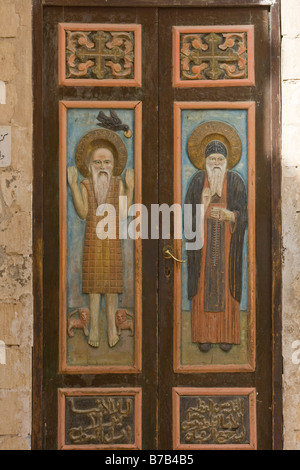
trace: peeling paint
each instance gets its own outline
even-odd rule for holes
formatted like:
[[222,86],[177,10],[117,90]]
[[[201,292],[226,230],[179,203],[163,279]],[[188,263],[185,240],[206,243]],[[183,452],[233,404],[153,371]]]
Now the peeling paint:
[[6,104],[6,86],[4,82],[2,81],[0,81],[0,104]]
[[283,145],[282,150],[282,214],[284,254],[283,269],[283,340],[284,373],[283,377],[284,389],[284,401],[283,405],[284,423],[284,449],[289,450],[299,450],[299,432],[297,437],[297,432],[300,428],[300,414],[294,413],[299,405],[300,389],[300,339],[300,321],[300,312],[299,308],[300,294],[300,220],[299,216],[300,182],[299,150],[300,140],[300,69],[297,51],[299,47],[300,23],[300,0],[285,0],[281,2],[282,30],[283,39],[282,44],[282,113],[283,117],[282,136]]
[[[32,252],[32,81],[31,70],[32,54],[30,45],[32,44],[32,2],[28,0],[0,0],[0,126],[10,126],[12,131],[11,160],[6,168],[0,168],[0,334],[1,338],[0,361],[5,361],[5,365],[0,366],[0,450],[30,449],[32,380],[31,376],[33,333]],[[3,144],[0,150],[4,154]]]
[[0,341],[0,363],[1,365],[5,365],[6,363],[6,347],[5,343],[1,340]]

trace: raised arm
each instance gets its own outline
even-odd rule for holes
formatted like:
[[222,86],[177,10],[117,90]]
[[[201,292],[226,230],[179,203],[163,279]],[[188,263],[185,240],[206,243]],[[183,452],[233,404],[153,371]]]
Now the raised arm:
[[123,221],[127,218],[129,209],[132,204],[133,200],[134,186],[134,170],[131,169],[126,171],[125,178],[125,185],[121,180],[120,183],[120,190],[119,195],[122,196],[126,196],[127,198],[127,205],[123,204],[120,205],[120,217]]
[[68,168],[67,173],[68,171],[68,181],[71,191],[74,206],[77,213],[80,218],[84,220],[87,216],[88,212],[88,195],[87,190],[83,184],[81,184],[81,192],[77,184],[78,176],[77,167],[72,166]]

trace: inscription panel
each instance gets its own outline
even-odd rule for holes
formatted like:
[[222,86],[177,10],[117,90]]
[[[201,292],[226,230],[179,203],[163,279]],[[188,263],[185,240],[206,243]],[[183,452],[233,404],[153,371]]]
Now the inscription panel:
[[177,449],[256,449],[255,389],[192,389],[178,388],[173,390],[174,436],[174,448]]
[[254,73],[254,30],[253,26],[239,26],[237,25],[233,27],[229,26],[193,27],[173,27],[174,71],[174,78],[173,76],[174,87],[184,87],[231,86],[254,85],[255,80]]
[[65,390],[61,389],[59,392],[59,449],[139,449],[141,445],[141,389],[83,389]]

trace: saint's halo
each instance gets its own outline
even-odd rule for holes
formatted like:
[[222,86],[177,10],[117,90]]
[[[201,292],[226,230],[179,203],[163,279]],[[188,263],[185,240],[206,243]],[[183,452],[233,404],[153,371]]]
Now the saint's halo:
[[77,146],[75,156],[76,165],[81,174],[87,179],[89,176],[89,170],[86,163],[92,151],[98,148],[106,148],[110,150],[114,157],[114,176],[120,176],[125,168],[127,160],[127,150],[122,138],[115,132],[107,129],[101,128],[89,132],[82,137]]
[[221,142],[226,146],[227,152],[227,168],[230,169],[236,166],[240,160],[242,153],[242,142],[236,130],[230,125],[221,121],[208,121],[199,125],[191,134],[189,138],[187,147],[189,158],[195,167],[201,170],[205,170],[205,150],[208,144],[212,141],[217,140]]

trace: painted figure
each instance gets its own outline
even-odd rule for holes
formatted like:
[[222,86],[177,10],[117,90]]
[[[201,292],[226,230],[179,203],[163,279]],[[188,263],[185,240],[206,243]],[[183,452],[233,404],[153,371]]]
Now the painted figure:
[[[234,344],[240,344],[240,306],[242,291],[242,266],[244,235],[247,223],[247,197],[245,184],[239,174],[231,170],[237,163],[241,156],[241,143],[235,130],[230,126],[224,123],[214,121],[198,127],[189,139],[189,155],[191,160],[200,170],[195,174],[188,188],[185,203],[190,204],[194,207],[198,204],[203,204],[205,213],[204,222],[204,243],[201,250],[187,251],[188,259],[188,294],[192,304],[192,341],[197,343],[201,352],[208,352],[214,344],[218,344],[223,351],[229,352]],[[196,230],[196,218],[193,214],[193,230]]]
[[[122,221],[127,218],[128,208],[132,203],[134,187],[134,170],[127,170],[125,174],[125,183],[120,176],[126,166],[127,156],[126,146],[117,133],[107,129],[98,129],[90,132],[82,138],[77,148],[75,158],[77,167],[73,166],[68,168],[68,182],[71,190],[74,206],[79,217],[86,221],[82,271],[82,293],[89,295],[90,324],[88,344],[93,347],[100,347],[99,315],[101,296],[105,296],[105,305],[108,333],[108,345],[113,348],[119,340],[115,319],[115,315],[118,308],[119,296],[123,291],[123,269],[121,240],[119,238],[119,216]],[[114,206],[116,215],[116,238],[99,239],[95,229],[103,217],[96,215],[97,208],[105,203]],[[119,196],[127,196],[127,206],[119,205]],[[84,177],[78,186],[78,173],[77,168]]]

